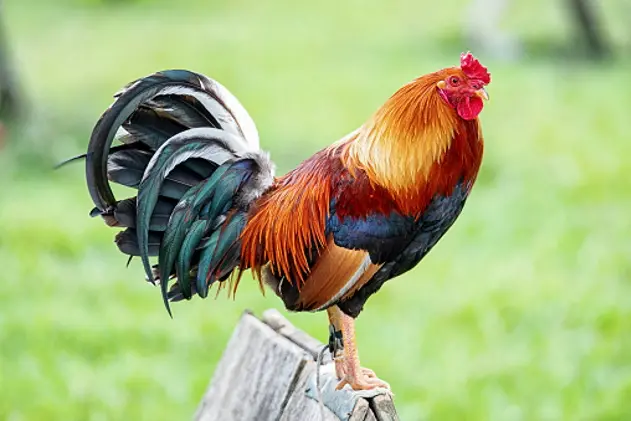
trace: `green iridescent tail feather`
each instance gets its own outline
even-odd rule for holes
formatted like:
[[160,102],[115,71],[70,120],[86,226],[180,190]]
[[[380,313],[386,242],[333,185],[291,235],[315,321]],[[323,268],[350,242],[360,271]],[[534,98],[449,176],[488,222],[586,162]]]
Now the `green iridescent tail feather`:
[[[248,210],[252,203],[268,189],[273,180],[273,166],[267,155],[258,149],[258,134],[251,118],[235,97],[217,82],[199,74],[182,70],[170,70],[157,73],[130,83],[115,95],[116,99],[99,120],[92,133],[87,153],[69,160],[86,159],[86,179],[91,198],[96,206],[91,215],[101,215],[108,225],[127,228],[116,235],[116,243],[123,253],[141,258],[147,279],[152,282],[159,279],[166,308],[170,314],[169,300],[189,299],[195,293],[205,298],[212,282],[225,280],[239,264],[240,253],[239,236],[247,221]],[[137,196],[118,201],[114,196],[109,182],[137,189]],[[158,256],[157,268],[150,263],[151,256]],[[168,292],[168,286],[172,277],[178,279]],[[111,146],[118,139],[119,145]]]

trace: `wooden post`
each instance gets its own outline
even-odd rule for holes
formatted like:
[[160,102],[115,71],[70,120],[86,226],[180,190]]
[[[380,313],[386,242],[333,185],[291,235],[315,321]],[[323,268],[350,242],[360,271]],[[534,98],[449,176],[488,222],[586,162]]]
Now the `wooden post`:
[[[276,310],[266,310],[261,321],[248,312],[244,313],[230,340],[218,365],[213,378],[194,416],[196,421],[268,421],[399,421],[390,392],[383,390],[353,392],[347,387],[339,391],[334,390],[338,382],[334,372],[334,366],[329,353],[325,352],[320,372],[320,395],[316,386],[316,362],[318,353],[324,348],[323,344],[296,328]],[[318,397],[322,396],[322,406]]]

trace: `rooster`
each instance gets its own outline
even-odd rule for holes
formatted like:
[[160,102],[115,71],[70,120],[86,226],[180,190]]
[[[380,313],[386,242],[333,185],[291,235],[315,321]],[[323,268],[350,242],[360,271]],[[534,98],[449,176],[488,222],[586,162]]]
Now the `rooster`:
[[[242,274],[249,268],[261,286],[269,286],[291,311],[327,311],[330,323],[330,343],[340,387],[347,385],[356,390],[390,386],[371,371],[360,366],[355,337],[355,321],[367,300],[387,281],[413,268],[451,227],[461,211],[475,181],[482,160],[483,140],[478,117],[488,96],[484,87],[490,83],[490,74],[470,52],[460,56],[460,66],[447,68],[417,78],[394,93],[361,127],[311,157],[284,176],[274,177],[274,166],[267,153],[260,150],[256,126],[240,102],[220,83],[186,70],[165,70],[132,82],[116,94],[114,102],[99,119],[91,135],[87,153],[72,159],[85,158],[87,186],[95,207],[91,215],[100,215],[109,226],[126,228],[116,235],[116,244],[122,253],[141,258],[148,282],[159,283],[168,314],[171,301],[189,300],[195,294],[204,299],[213,283],[235,292]],[[113,195],[109,182],[138,189],[138,196],[118,201]],[[157,266],[149,260],[157,255]]]

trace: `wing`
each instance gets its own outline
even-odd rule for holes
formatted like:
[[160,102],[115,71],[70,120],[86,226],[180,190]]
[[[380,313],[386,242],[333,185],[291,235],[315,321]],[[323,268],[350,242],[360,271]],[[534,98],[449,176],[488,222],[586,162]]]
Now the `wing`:
[[348,216],[340,217],[335,211],[335,206],[331,206],[331,213],[327,222],[327,233],[329,241],[326,247],[315,261],[302,289],[300,290],[298,303],[300,307],[312,310],[322,310],[352,296],[372,279],[385,263],[401,252],[405,246],[406,240],[415,227],[414,219],[393,211],[386,215],[375,213],[360,218]]
[[352,216],[340,216],[333,205],[327,225],[328,231],[332,236],[336,245],[349,249],[366,251],[369,255],[372,262],[378,264],[382,264],[394,259],[396,255],[403,250],[411,233],[415,230],[416,222],[413,217],[402,215],[396,211],[392,210],[386,215],[375,212],[362,217]]
[[338,305],[344,312],[354,317],[360,313],[368,297],[377,292],[386,281],[402,274],[415,267],[449,229],[453,224],[463,208],[472,186],[472,182],[460,182],[450,194],[445,196],[439,195],[433,197],[428,206],[417,221],[413,230],[407,238],[404,247],[390,260],[382,264],[372,277],[372,278],[356,289],[354,294],[345,296]]
[[[304,253],[309,256],[309,268],[302,284],[288,282],[281,277],[275,280],[269,272],[266,282],[273,287],[289,309],[299,311],[319,311],[351,297],[369,282],[383,266],[395,258],[404,250],[416,228],[417,223],[414,218],[402,215],[394,210],[384,214],[374,211],[366,216],[351,216],[342,201],[334,199],[331,203],[327,220],[325,233],[327,241],[324,247],[312,249],[310,253]],[[340,203],[339,209],[335,203]]]

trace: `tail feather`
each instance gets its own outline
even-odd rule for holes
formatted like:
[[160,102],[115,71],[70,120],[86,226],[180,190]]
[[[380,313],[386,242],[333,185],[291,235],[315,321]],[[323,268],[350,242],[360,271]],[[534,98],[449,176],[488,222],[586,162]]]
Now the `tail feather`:
[[[129,228],[118,233],[115,238],[115,241],[120,251],[125,254],[132,256],[141,256],[141,252],[138,243],[136,229]],[[158,256],[163,233],[151,231],[148,233],[147,250],[147,256]]]
[[[196,220],[187,232],[185,237],[182,243],[178,254],[176,271],[178,280],[179,287],[182,293],[183,298],[190,299],[194,292],[190,280],[190,270],[198,245],[208,230],[209,220]],[[164,299],[168,304],[168,294]]]
[[153,281],[151,266],[147,255],[148,223],[157,201],[160,188],[167,175],[179,164],[191,158],[203,158],[220,165],[227,161],[235,158],[238,152],[245,152],[236,150],[245,147],[244,141],[223,131],[211,128],[199,128],[185,131],[171,138],[158,149],[145,169],[145,174],[139,186],[137,213],[138,241],[141,252],[141,257],[148,279]]
[[196,292],[203,298],[207,297],[207,292],[210,285],[208,284],[207,279],[209,279],[208,275],[211,271],[211,263],[216,251],[218,241],[222,230],[219,229],[212,232],[210,236],[204,241],[200,251],[200,256],[199,265],[196,278]]
[[[135,150],[117,151],[110,156],[108,163],[108,176],[109,180],[128,187],[137,188],[140,184],[144,175],[144,171],[151,159],[152,155],[150,152]],[[188,189],[200,182],[203,178],[196,173],[189,170],[183,166],[176,168],[167,175],[159,193],[162,196],[174,199],[179,200]],[[213,169],[208,169],[209,174]]]
[[134,141],[143,143],[148,146],[151,150],[155,151],[165,142],[170,138],[183,131],[189,128],[172,119],[167,115],[159,113],[156,109],[150,108],[146,104],[137,109],[121,127]]
[[[189,229],[195,223],[201,207],[204,202],[211,200],[214,194],[217,183],[222,176],[230,168],[229,164],[220,166],[207,181],[196,186],[188,191],[186,195],[182,197],[172,214],[160,248],[159,261],[160,259],[160,278],[165,280],[165,274],[171,271],[175,262],[176,258]],[[168,309],[168,302],[166,298],[167,287],[166,283],[161,282],[163,297]],[[185,298],[190,298],[187,288],[183,293]],[[186,285],[185,282],[179,282],[185,289]]]
[[231,216],[217,233],[215,241],[210,241],[208,247],[203,250],[200,259],[196,288],[199,296],[203,298],[207,296],[209,287],[216,281],[223,278],[232,272],[239,263],[240,245],[239,237],[246,223],[246,214],[242,212]]
[[[110,148],[110,154],[114,154],[115,152],[133,149],[134,150],[144,150],[144,144],[137,142],[130,136],[126,135],[119,138],[124,144],[115,146]],[[87,158],[87,153],[83,154],[77,155],[67,159],[55,165],[54,169],[58,169],[67,165],[74,162]]]
[[[188,191],[182,198],[173,212],[160,248],[160,259],[161,279],[165,279],[164,273],[170,272],[179,256],[180,262],[180,268],[190,266],[190,262],[182,262],[182,259],[192,257],[192,251],[201,241],[207,227],[235,206],[239,193],[257,170],[257,160],[250,158],[244,158],[233,162],[229,162],[219,167],[211,177]],[[177,274],[184,298],[190,298],[190,282],[187,274],[181,271]],[[222,256],[227,249],[225,245],[221,246],[217,243],[217,248],[213,251],[214,255]],[[197,222],[196,217],[208,221],[203,231],[200,226],[194,227]],[[201,231],[194,231],[193,238],[197,241],[185,245],[187,237],[195,229]],[[168,303],[166,284],[162,284],[163,299]],[[217,237],[217,241],[231,238],[230,243],[235,242],[236,238],[223,236]],[[207,277],[204,282],[211,285],[214,280]],[[198,293],[205,293],[205,288],[199,288]],[[183,258],[182,251],[186,253]]]
[[151,101],[158,97],[169,96],[186,97],[188,101],[194,101],[195,105],[186,109],[178,108],[178,114],[193,115],[193,109],[198,118],[202,108],[214,127],[217,122],[217,128],[241,138],[255,151],[258,147],[258,135],[253,122],[236,98],[218,83],[203,76],[192,72],[181,70],[167,70],[132,82],[116,94],[116,100],[97,122],[91,137],[86,158],[86,178],[91,197],[98,208],[104,211],[114,206],[116,201],[107,180],[107,162],[111,145],[121,127],[126,123],[125,131],[131,130],[130,135],[155,150],[170,137],[188,128],[185,124],[180,123],[182,117],[173,116],[163,106],[156,109],[151,108]]
[[192,100],[188,97],[171,95],[161,96],[155,98],[149,102],[150,106],[159,114],[168,116],[180,124],[190,128],[208,127],[221,128],[219,122],[204,108],[196,101]]
[[[136,197],[119,201],[117,204],[113,214],[118,226],[130,228],[136,228]],[[159,200],[152,214],[149,226],[149,231],[165,231],[167,227],[171,214],[176,205],[174,202],[165,200]]]
[[[192,72],[181,70],[168,70],[131,82],[116,94],[114,102],[96,123],[90,139],[87,153],[65,162],[86,158],[86,177],[89,193],[96,207],[90,216],[101,215],[108,225],[126,228],[117,234],[115,241],[120,251],[131,256],[140,256],[148,280],[152,282],[158,277],[166,308],[170,315],[169,300],[190,299],[195,293],[204,298],[213,282],[227,280],[240,263],[240,234],[247,223],[249,208],[273,183],[273,166],[267,155],[258,150],[258,134],[251,118],[236,98],[216,81]],[[137,196],[117,201],[111,189],[110,182],[137,189]],[[150,257],[158,256],[158,265],[151,266]],[[168,290],[171,278],[177,279]],[[115,139],[122,143],[113,146]]]

